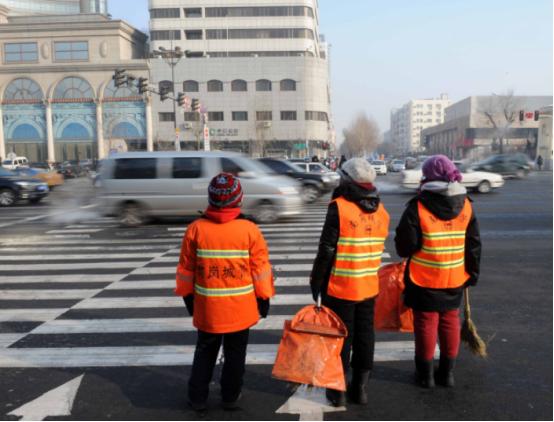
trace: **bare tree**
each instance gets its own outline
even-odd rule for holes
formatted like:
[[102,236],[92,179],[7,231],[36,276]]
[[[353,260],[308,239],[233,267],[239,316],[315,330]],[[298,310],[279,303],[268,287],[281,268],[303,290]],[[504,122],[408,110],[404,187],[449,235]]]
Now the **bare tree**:
[[340,148],[340,153],[350,157],[363,157],[373,152],[378,146],[380,142],[380,131],[378,126],[374,119],[368,117],[365,113],[360,113],[343,132],[344,140]]
[[493,145],[498,145],[498,149],[499,153],[503,153],[504,140],[506,137],[511,127],[516,120],[518,112],[519,103],[514,96],[513,91],[509,91],[504,95],[499,95],[493,94],[487,103],[482,107],[481,111],[491,125],[494,129],[493,141]]

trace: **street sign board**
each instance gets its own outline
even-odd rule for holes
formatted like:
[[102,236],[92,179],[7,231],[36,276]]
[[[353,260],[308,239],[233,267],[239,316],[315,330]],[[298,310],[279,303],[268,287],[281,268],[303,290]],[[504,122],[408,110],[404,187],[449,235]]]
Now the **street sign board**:
[[204,125],[204,132],[203,130],[204,138],[204,150],[206,151],[210,151],[210,131],[207,125]]

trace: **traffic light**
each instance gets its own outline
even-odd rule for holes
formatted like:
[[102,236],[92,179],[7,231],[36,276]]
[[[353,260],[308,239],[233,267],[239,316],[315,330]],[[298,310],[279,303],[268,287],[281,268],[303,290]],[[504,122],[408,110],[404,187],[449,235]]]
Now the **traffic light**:
[[539,121],[540,117],[540,111],[538,110],[537,109],[534,113],[534,119],[535,121]]
[[186,97],[184,93],[178,92],[177,102],[180,107],[184,107],[185,105]]
[[520,110],[519,113],[519,121],[521,122],[525,120],[525,114],[523,110]]
[[143,77],[140,77],[138,80],[138,90],[139,94],[143,94],[147,92],[148,92],[148,79]]
[[161,87],[160,90],[160,101],[162,101],[162,102],[169,98],[169,94],[170,90],[169,87]]
[[194,98],[193,97],[191,104],[191,108],[193,112],[199,112],[200,108],[200,103],[198,99]]
[[119,88],[125,84],[127,80],[126,70],[124,69],[117,69],[114,74],[112,78],[114,82],[115,88]]
[[127,87],[132,87],[133,85],[133,83],[136,79],[136,77],[132,75],[127,75],[127,77],[126,81]]

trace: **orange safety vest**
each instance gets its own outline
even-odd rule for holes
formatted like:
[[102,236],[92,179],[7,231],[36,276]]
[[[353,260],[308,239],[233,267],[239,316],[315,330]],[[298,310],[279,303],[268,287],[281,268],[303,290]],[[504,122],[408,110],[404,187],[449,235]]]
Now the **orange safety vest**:
[[175,294],[179,296],[194,294],[194,306],[193,325],[200,330],[211,333],[227,333],[241,331],[254,325],[259,321],[259,316],[256,298],[268,299],[275,295],[272,272],[269,260],[269,255],[265,240],[258,227],[250,221],[237,219],[223,224],[219,224],[207,219],[199,219],[189,226],[183,240],[180,258],[177,269]]
[[422,248],[411,257],[409,266],[410,278],[415,284],[421,287],[437,289],[456,288],[463,286],[470,276],[465,269],[465,247],[466,231],[472,215],[472,207],[470,201],[466,199],[461,213],[455,218],[451,220],[441,220],[434,215],[418,201],[418,214],[423,237]]
[[331,296],[336,298],[353,301],[359,301],[377,296],[379,291],[378,269],[379,271],[385,241],[388,235],[390,217],[381,203],[375,213],[368,213],[361,210],[358,205],[339,196],[335,201],[338,207],[340,229],[335,260],[330,276],[327,293]]

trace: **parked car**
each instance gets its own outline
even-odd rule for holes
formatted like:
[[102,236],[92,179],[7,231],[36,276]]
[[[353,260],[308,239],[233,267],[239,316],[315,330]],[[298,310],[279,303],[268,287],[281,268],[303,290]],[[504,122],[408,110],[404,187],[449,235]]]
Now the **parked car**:
[[201,152],[134,152],[130,153],[117,153],[104,160],[100,169],[102,183],[99,188],[99,198],[106,214],[118,216],[121,224],[127,226],[140,226],[150,217],[177,216],[197,216],[208,207],[207,189],[211,179],[221,171],[233,174],[239,177],[244,190],[243,213],[262,223],[273,222],[282,217],[300,214],[303,209],[299,185],[288,178],[269,173],[266,168],[259,163],[237,154],[220,152],[215,153]]
[[521,153],[516,154],[504,154],[494,155],[480,162],[474,164],[472,168],[477,171],[488,171],[500,174],[506,177],[515,177],[520,179],[524,178],[528,175],[532,168],[526,155]]
[[268,158],[263,158],[258,160],[271,171],[276,174],[286,176],[295,180],[301,184],[301,196],[304,202],[309,203],[313,203],[322,195],[331,191],[336,186],[334,181],[330,177],[325,174],[317,173],[309,173],[304,171],[296,165],[284,160]]
[[370,163],[378,175],[386,175],[387,173],[387,167],[385,161],[379,160],[371,160]]
[[300,162],[294,162],[294,165],[300,168],[303,172],[312,173],[317,173],[325,175],[329,177],[335,185],[333,188],[337,186],[340,182],[340,175],[336,172],[334,172],[327,167],[323,163],[304,162],[298,163]]
[[405,161],[403,160],[393,160],[391,163],[390,168],[392,172],[401,172],[405,170],[406,170]]
[[27,200],[31,203],[38,203],[45,197],[48,195],[49,191],[47,184],[39,180],[20,176],[4,168],[0,168],[0,207],[6,207],[14,205],[19,200]]
[[[474,190],[480,193],[489,193],[494,189],[502,187],[505,183],[503,178],[501,175],[489,172],[476,171],[471,168],[465,167],[461,161],[455,161],[454,164],[458,167],[462,174],[462,183],[467,189]],[[418,169],[406,170],[403,173],[402,187],[415,190],[419,188],[422,175],[421,165]]]
[[46,183],[51,191],[56,187],[64,184],[64,177],[55,170],[46,170],[38,168],[31,168],[20,167],[12,171],[19,176],[30,178],[36,178]]
[[2,167],[3,167],[8,170],[13,170],[19,167],[28,167],[29,163],[26,157],[14,157],[16,158],[9,159],[5,159],[2,163]]
[[41,169],[50,171],[51,170],[56,170],[56,166],[53,165],[53,164],[46,162],[33,162],[29,163],[29,165],[30,168]]

